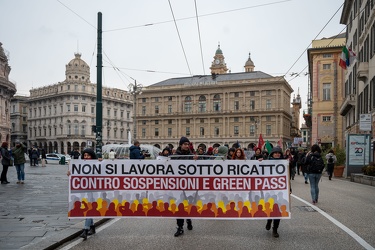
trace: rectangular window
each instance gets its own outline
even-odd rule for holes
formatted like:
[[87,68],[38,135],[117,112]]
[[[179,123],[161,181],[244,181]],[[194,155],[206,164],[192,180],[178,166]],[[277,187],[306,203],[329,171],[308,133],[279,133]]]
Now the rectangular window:
[[200,119],[200,123],[204,123],[204,119]]
[[147,121],[146,120],[142,120],[142,125],[146,125],[147,123]]
[[[130,117],[130,112],[127,112],[127,119],[131,118]],[[143,114],[143,110],[142,108],[142,112]]]
[[239,117],[234,117],[234,122],[239,122]]
[[155,102],[159,102],[159,97],[155,97],[154,100],[155,98]]
[[155,120],[155,125],[159,124],[159,120]]
[[250,122],[255,122],[256,118],[255,120],[255,116],[250,116]]
[[117,117],[117,110],[114,110],[114,117]]
[[78,96],[74,96],[74,100],[78,100]]
[[155,109],[155,114],[158,114],[159,112],[159,108],[156,104]]
[[86,112],[86,106],[83,105],[82,108],[82,112]]
[[81,135],[84,136],[85,136],[85,127],[83,124],[81,127]]
[[234,110],[239,110],[239,101],[234,101]]
[[255,125],[250,125],[250,136],[254,136],[255,134]]
[[219,129],[220,128],[216,127],[214,129],[214,134],[215,136],[219,136]]
[[200,127],[200,136],[204,136],[204,127]]
[[159,129],[157,128],[155,128],[154,136],[159,136]]
[[190,124],[190,119],[186,119],[186,123],[189,124]]
[[172,113],[172,105],[168,105],[168,112],[169,114]]
[[266,121],[271,121],[271,116],[266,116]]
[[145,103],[146,102],[146,98],[142,98],[142,102]]
[[70,112],[70,106],[71,105],[67,104],[67,111]]
[[330,70],[331,66],[331,64],[323,64],[323,70]]
[[168,119],[168,124],[172,124],[172,119]]
[[186,134],[185,132],[186,136],[190,136],[190,127],[186,127]]
[[250,91],[250,96],[255,96],[255,91]]
[[330,122],[331,120],[331,116],[322,116],[322,121],[325,122]]
[[110,109],[107,109],[107,115],[109,118],[110,114]]
[[323,53],[323,58],[331,58],[332,56],[332,54],[329,54],[325,53],[324,55]]
[[252,100],[250,102],[250,110],[255,110],[255,102],[256,101]]
[[169,128],[167,129],[168,133],[168,137],[171,137],[172,135],[172,128]]
[[78,91],[78,85],[74,85],[74,90],[77,91]]
[[95,112],[95,107],[91,107],[91,113],[94,114]]
[[146,106],[142,106],[142,115],[146,115]]
[[120,113],[120,117],[123,118],[124,116],[124,111],[121,111]]
[[266,90],[266,95],[272,95],[272,90]]
[[234,126],[234,135],[239,135],[239,126]]
[[235,92],[234,95],[234,97],[239,97],[239,92]]
[[272,125],[266,125],[266,134],[267,136],[271,136],[272,131],[271,126]]
[[331,84],[329,83],[323,83],[323,101],[330,101],[330,96]]
[[269,110],[272,108],[272,103],[270,99],[269,99],[267,100],[266,101],[266,109]]
[[78,112],[78,105],[74,105],[74,112]]
[[219,118],[215,118],[215,123],[219,123]]
[[145,138],[146,136],[146,129],[144,128],[142,128],[142,137]]

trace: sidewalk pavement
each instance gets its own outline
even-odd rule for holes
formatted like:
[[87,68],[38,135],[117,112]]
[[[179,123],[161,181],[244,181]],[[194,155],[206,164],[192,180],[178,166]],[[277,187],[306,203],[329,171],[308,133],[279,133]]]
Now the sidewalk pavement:
[[17,175],[15,167],[9,167],[7,176],[10,184],[1,184],[0,189],[0,249],[53,249],[63,243],[76,237],[81,233],[83,226],[83,220],[69,220],[67,215],[68,211],[68,178],[66,174],[68,169],[68,165],[63,165],[49,164],[45,167],[35,167],[26,162],[25,167],[25,184],[16,184],[17,180]]

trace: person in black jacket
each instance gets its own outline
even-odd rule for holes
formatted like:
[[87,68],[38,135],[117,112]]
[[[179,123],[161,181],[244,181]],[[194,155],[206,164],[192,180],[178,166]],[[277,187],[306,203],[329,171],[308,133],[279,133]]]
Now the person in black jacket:
[[3,142],[0,149],[1,149],[1,162],[3,166],[3,169],[1,175],[1,184],[6,184],[10,183],[7,179],[7,174],[8,168],[10,165],[11,157],[9,153],[8,146],[8,142]]
[[145,157],[142,153],[141,151],[140,144],[138,140],[135,140],[133,145],[129,148],[130,153],[129,156],[130,159],[144,159]]
[[324,167],[324,165],[319,167],[317,162],[323,162],[321,158],[321,149],[318,144],[314,144],[311,148],[311,152],[307,154],[305,162],[306,166],[307,166],[308,176],[310,183],[311,191],[312,203],[315,204],[318,202],[319,194],[319,187],[318,185],[322,175],[322,171]]
[[[173,160],[177,159],[178,160],[190,160],[195,159],[195,161],[198,157],[197,155],[193,155],[193,154],[190,149],[190,143],[189,139],[185,137],[181,137],[180,141],[179,142],[179,146],[176,150],[174,157],[170,158]],[[184,219],[177,219],[177,230],[174,236],[177,237],[184,233],[183,227],[184,225]],[[192,230],[193,228],[191,219],[186,219],[187,226],[188,230]]]

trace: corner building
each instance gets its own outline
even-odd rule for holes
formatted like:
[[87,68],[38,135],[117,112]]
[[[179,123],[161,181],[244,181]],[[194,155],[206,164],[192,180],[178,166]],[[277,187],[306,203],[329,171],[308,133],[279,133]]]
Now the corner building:
[[188,77],[168,79],[144,88],[142,95],[136,99],[137,111],[137,123],[138,139],[143,143],[151,143],[162,148],[168,145],[177,148],[180,136],[187,136],[196,149],[201,143],[207,148],[215,143],[231,145],[238,142],[243,147],[248,148],[250,143],[257,143],[260,132],[264,139],[275,145],[281,138],[285,146],[292,143],[291,126],[293,121],[291,107],[291,94],[293,90],[283,76],[275,77],[260,71],[254,71],[254,64],[249,57],[245,65],[245,72],[239,73],[229,73],[220,46],[216,51],[211,67],[211,75],[203,75]]
[[[90,82],[90,69],[86,62],[81,59],[81,54],[76,53],[74,58],[66,65],[66,79],[62,82],[30,90],[30,96],[28,102],[28,145],[32,146],[36,145],[40,148],[44,148],[48,152],[68,153],[75,149],[82,150],[87,147],[95,147],[96,141],[96,136],[92,129],[96,122],[96,84]],[[103,103],[103,144],[116,143],[120,144],[128,141],[128,132],[132,127],[132,117],[131,113],[133,105],[132,96],[123,90],[103,87],[102,91],[103,95],[102,99]]]

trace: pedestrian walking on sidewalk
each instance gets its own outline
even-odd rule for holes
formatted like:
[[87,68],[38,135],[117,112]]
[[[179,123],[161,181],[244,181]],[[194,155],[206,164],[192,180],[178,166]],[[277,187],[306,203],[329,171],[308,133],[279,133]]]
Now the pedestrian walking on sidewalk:
[[19,140],[16,140],[15,144],[16,144],[14,148],[12,149],[12,153],[14,160],[14,166],[16,167],[17,173],[17,180],[18,178],[17,184],[24,184],[25,177],[25,173],[24,171],[26,159],[25,158],[25,150],[26,146],[22,144]]
[[3,168],[1,174],[1,184],[6,184],[10,183],[7,179],[7,174],[8,168],[11,164],[11,156],[9,153],[8,146],[8,142],[3,142],[0,149],[1,149],[1,162],[3,166]]
[[334,170],[334,166],[337,160],[336,156],[334,155],[334,151],[331,149],[327,155],[324,157],[326,157],[327,165],[326,170],[327,168],[327,172],[329,176],[329,180],[333,179],[332,178],[333,170]]
[[41,159],[42,157],[41,161],[42,167],[46,167],[46,154],[44,149],[42,149],[41,152]]

